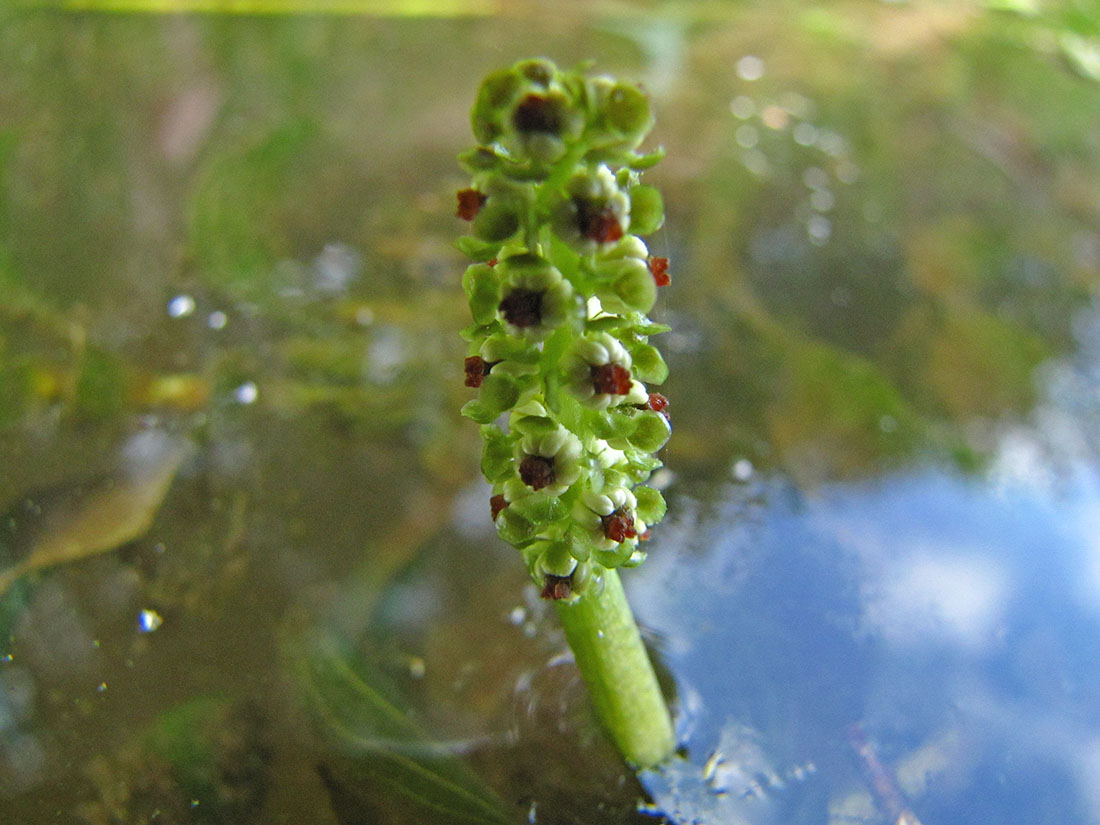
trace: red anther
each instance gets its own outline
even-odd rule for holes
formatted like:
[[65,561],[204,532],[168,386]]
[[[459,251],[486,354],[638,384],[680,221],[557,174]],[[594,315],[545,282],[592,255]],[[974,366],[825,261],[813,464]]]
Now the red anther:
[[509,506],[509,503],[501,493],[490,497],[490,507],[492,520],[495,521],[501,511]]
[[488,196],[473,188],[467,188],[457,192],[457,199],[458,203],[456,216],[464,220],[472,221],[486,201]]
[[569,598],[572,594],[572,576],[558,576],[551,574],[544,574],[544,585],[540,594],[543,599],[554,600],[561,600]]
[[541,322],[543,291],[530,290],[519,287],[513,289],[500,303],[498,308],[506,321],[514,326],[522,328],[537,325]]
[[488,375],[493,365],[500,362],[487,362],[479,356],[474,355],[466,357],[464,362],[465,378],[465,386],[475,388],[480,387],[483,381],[484,377]]
[[533,455],[527,455],[519,465],[519,474],[523,482],[536,491],[540,490],[553,483],[555,479],[554,466],[554,459]]
[[632,384],[629,370],[618,364],[606,364],[591,366],[591,375],[594,392],[598,394],[625,395],[630,392]]
[[621,542],[627,539],[638,537],[635,529],[633,515],[623,508],[618,508],[610,514],[601,517],[604,533],[607,538],[615,542]]
[[666,397],[659,393],[650,393],[647,405],[649,409],[667,415],[666,411],[670,402]]
[[647,262],[648,267],[656,283],[659,287],[670,285],[671,279],[668,270],[669,261],[667,257],[650,257]]

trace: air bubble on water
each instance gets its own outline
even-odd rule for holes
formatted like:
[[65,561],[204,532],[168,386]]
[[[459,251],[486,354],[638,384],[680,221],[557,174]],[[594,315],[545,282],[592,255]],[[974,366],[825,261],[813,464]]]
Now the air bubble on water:
[[233,396],[236,401],[241,404],[248,405],[253,403],[257,400],[258,394],[258,390],[256,384],[251,381],[247,381],[236,388],[233,392]]
[[805,187],[815,190],[827,188],[829,181],[829,177],[827,172],[820,167],[814,166],[805,169],[802,178]]
[[738,145],[746,149],[752,149],[759,143],[759,133],[757,129],[750,125],[746,124],[739,127],[735,133],[735,139]]
[[826,212],[831,210],[835,205],[835,197],[832,192],[826,189],[820,189],[813,192],[810,197],[810,204],[811,208],[818,212]]
[[855,183],[859,177],[859,169],[857,165],[850,161],[841,161],[837,163],[835,172],[837,180],[841,183],[848,185]]
[[832,229],[831,222],[823,216],[817,215],[810,219],[807,224],[807,230],[811,243],[817,245],[821,245],[827,242],[831,235]]
[[764,62],[760,57],[752,55],[746,55],[739,59],[736,65],[736,71],[738,76],[743,80],[751,82],[763,78],[765,71],[765,66]]
[[730,104],[730,109],[732,114],[739,119],[745,120],[753,116],[756,112],[756,103],[752,98],[746,95],[739,95],[732,100]]
[[153,609],[146,608],[141,610],[139,614],[139,627],[142,633],[149,633],[158,629],[163,622],[163,617]]
[[785,109],[777,105],[769,105],[761,112],[761,119],[765,126],[774,130],[781,130],[786,128],[790,120],[790,115]]
[[818,134],[817,127],[810,123],[803,122],[796,125],[792,132],[792,136],[796,144],[806,147],[812,146],[816,142]]
[[766,157],[763,152],[757,149],[752,149],[742,154],[742,162],[748,171],[755,175],[762,177],[766,176],[769,171],[769,165]]
[[191,295],[182,294],[173,298],[168,302],[167,311],[170,317],[175,318],[179,318],[186,317],[192,314],[196,307],[196,303]]

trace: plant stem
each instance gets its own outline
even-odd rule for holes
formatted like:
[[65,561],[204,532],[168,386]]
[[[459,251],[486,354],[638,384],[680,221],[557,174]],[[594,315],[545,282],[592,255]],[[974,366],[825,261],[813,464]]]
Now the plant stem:
[[558,613],[579,669],[592,697],[597,715],[628,761],[641,768],[653,767],[671,755],[676,745],[670,714],[616,570],[610,569],[604,573],[604,588],[597,594],[594,588],[575,600],[557,602]]

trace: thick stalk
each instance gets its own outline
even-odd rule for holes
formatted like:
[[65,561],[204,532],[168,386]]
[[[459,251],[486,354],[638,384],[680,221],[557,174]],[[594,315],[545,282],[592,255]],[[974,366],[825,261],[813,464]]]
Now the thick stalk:
[[670,715],[616,570],[612,569],[604,573],[604,587],[600,593],[589,592],[574,601],[557,601],[558,613],[579,669],[591,695],[597,715],[628,761],[639,767],[653,767],[671,755],[676,744]]

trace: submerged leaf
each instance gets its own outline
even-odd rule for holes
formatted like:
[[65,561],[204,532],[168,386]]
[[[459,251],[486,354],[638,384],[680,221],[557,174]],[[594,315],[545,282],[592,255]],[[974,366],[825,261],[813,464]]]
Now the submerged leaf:
[[52,491],[24,496],[8,519],[10,551],[20,557],[12,566],[0,572],[0,599],[20,576],[29,572],[85,558],[114,549],[143,535],[149,528],[180,466],[193,447],[188,440],[150,429],[134,436],[124,445],[120,470],[91,485],[66,494]]
[[320,733],[341,755],[327,761],[319,769],[337,815],[345,825],[363,821],[363,812],[384,806],[390,822],[391,807],[397,805],[405,815],[398,820],[472,824],[503,825],[517,821],[474,772],[455,754],[459,749],[453,744],[432,742],[389,695],[388,687],[360,661],[351,664],[351,654],[337,639],[325,636],[309,642],[308,650],[294,650],[301,688],[318,722]]

